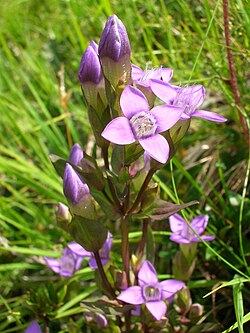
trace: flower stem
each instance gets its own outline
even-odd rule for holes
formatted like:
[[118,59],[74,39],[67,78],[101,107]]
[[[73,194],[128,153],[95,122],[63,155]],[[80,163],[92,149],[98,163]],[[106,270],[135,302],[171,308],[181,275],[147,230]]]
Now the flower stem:
[[141,261],[143,254],[144,249],[146,242],[148,226],[148,221],[149,220],[145,219],[142,224],[142,235],[141,240],[139,246],[138,255],[138,259],[136,263],[136,266],[134,270],[135,278],[134,285],[137,285],[138,283],[138,272],[141,266]]
[[137,196],[134,202],[134,203],[130,209],[127,213],[126,215],[128,215],[135,211],[135,210],[139,204],[142,196],[147,187],[149,183],[152,178],[152,177],[156,170],[153,168],[151,169],[150,169],[145,179]]
[[129,237],[129,229],[128,218],[122,218],[121,221],[121,227],[122,245],[122,258],[123,262],[124,270],[126,274],[127,284],[129,287],[130,283],[130,266],[129,261],[130,263],[129,246],[129,240],[128,235]]
[[[225,37],[226,41],[227,51],[228,65],[231,78],[230,82],[231,84],[231,89],[234,96],[234,99],[236,104],[239,108],[241,107],[240,94],[238,89],[238,85],[237,80],[233,55],[231,47],[231,38],[229,24],[229,15],[228,4],[228,0],[223,0],[224,25]],[[249,148],[250,145],[250,138],[247,123],[245,118],[241,112],[239,112],[239,116],[242,127],[246,141],[248,145]]]
[[102,263],[100,258],[99,251],[95,251],[97,252],[94,252],[95,259],[97,264],[98,270],[101,276],[103,282],[105,286],[107,291],[109,292],[110,296],[114,299],[116,299],[116,297],[115,293],[108,280],[104,270],[103,267]]

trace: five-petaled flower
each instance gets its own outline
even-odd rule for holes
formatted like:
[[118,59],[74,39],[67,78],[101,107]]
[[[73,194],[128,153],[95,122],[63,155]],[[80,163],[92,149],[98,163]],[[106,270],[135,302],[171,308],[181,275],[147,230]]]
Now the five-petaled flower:
[[224,122],[228,120],[217,113],[198,109],[204,101],[205,97],[205,90],[203,86],[198,84],[196,85],[181,87],[176,87],[162,81],[153,79],[150,82],[151,88],[155,95],[159,97],[163,101],[168,104],[173,105],[184,107],[183,108],[184,111],[181,117],[182,120],[188,119],[192,117],[198,117],[215,122]]
[[[98,269],[97,264],[93,253],[85,250],[81,245],[75,242],[72,242],[68,244],[69,249],[75,254],[80,257],[85,258],[90,258],[89,263],[90,268],[93,270]],[[99,251],[100,258],[103,266],[107,264],[109,260],[109,256],[113,240],[112,235],[109,231],[108,233],[107,238],[101,249]]]
[[63,252],[63,256],[59,259],[44,257],[46,263],[51,270],[60,275],[64,277],[68,278],[74,275],[74,274],[80,267],[82,263],[83,257],[76,254],[68,247],[66,247]]
[[121,294],[116,298],[129,304],[137,305],[145,303],[147,308],[151,313],[157,320],[161,320],[165,314],[167,310],[167,306],[163,299],[172,299],[173,295],[185,286],[183,282],[176,280],[171,279],[160,282],[158,280],[157,274],[154,267],[150,262],[146,260],[141,267],[138,274],[139,282],[139,286],[132,286],[121,292]]
[[[177,214],[173,214],[173,215],[169,217],[170,227],[172,233],[170,237],[170,240],[180,244],[188,244],[196,242],[200,242],[200,240],[194,233],[183,218],[179,215]],[[190,224],[191,226],[198,235],[201,235],[204,231],[207,225],[209,216],[205,215],[200,215],[192,220]],[[210,241],[215,239],[215,237],[211,235],[204,235],[200,237],[205,241]]]
[[137,88],[130,86],[126,86],[121,95],[120,102],[121,108],[124,116],[118,117],[114,119],[107,125],[102,133],[102,136],[109,141],[119,145],[125,145],[138,141],[147,154],[154,159],[161,163],[166,163],[169,157],[169,145],[167,141],[160,133],[170,129],[180,118],[184,109],[176,106],[164,105],[157,106],[150,110],[148,102],[144,94]]

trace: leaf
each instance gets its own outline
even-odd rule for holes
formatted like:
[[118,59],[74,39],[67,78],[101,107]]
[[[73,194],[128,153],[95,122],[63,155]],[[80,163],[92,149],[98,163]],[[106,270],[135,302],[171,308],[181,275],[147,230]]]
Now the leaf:
[[158,207],[156,207],[153,211],[152,215],[150,216],[153,222],[154,221],[160,221],[164,219],[166,219],[170,216],[178,212],[183,209],[188,207],[200,203],[197,201],[193,201],[183,204],[174,204],[166,201],[160,200],[158,202]]
[[107,238],[107,230],[104,225],[97,221],[93,220],[86,219],[80,216],[74,215],[73,219],[69,224],[69,231],[75,241],[81,245],[87,251],[93,252],[97,252],[103,245]]
[[242,291],[241,291],[244,283],[240,282],[237,284],[233,285],[233,297],[235,313],[238,325],[238,327],[239,333],[244,333],[243,324],[244,309],[243,304]]

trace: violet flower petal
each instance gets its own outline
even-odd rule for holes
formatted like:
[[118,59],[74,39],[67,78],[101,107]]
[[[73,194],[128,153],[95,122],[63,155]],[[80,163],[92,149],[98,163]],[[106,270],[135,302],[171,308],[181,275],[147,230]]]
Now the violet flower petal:
[[170,280],[165,280],[161,282],[160,283],[161,289],[162,287],[161,292],[162,298],[165,299],[170,297],[177,292],[182,289],[185,285],[186,284],[181,281],[176,280],[172,279],[168,279]]
[[116,144],[122,145],[126,144],[130,144],[134,142],[135,142],[134,134],[133,133],[129,120],[125,117],[118,117],[114,119],[106,126],[101,135],[107,140]]
[[124,89],[121,95],[120,102],[120,104],[122,111],[127,118],[130,119],[136,114],[142,112],[142,111],[147,112],[149,111],[149,105],[147,100],[143,93],[138,89],[129,85],[124,88]]
[[91,252],[87,251],[79,244],[75,242],[72,242],[67,245],[70,250],[77,255],[83,257],[83,258],[87,257],[91,257]]
[[144,71],[139,67],[133,64],[132,65],[132,69],[131,76],[133,81],[136,81],[140,79],[143,75]]
[[201,235],[204,231],[207,225],[209,217],[207,216],[209,215],[199,215],[191,221],[191,225],[194,230],[195,230],[197,234]]
[[39,325],[36,321],[32,321],[31,323],[25,331],[25,333],[42,333],[42,332]]
[[226,122],[227,120],[226,118],[214,112],[207,111],[203,110],[197,110],[192,113],[192,116],[197,117],[199,117],[210,121],[217,122]]
[[150,82],[150,86],[154,94],[163,101],[168,104],[172,104],[175,99],[177,95],[177,89],[167,83],[164,82],[159,80],[151,79]]
[[54,272],[59,274],[60,272],[60,268],[61,264],[60,263],[61,259],[57,259],[53,258],[44,257],[44,259],[48,267]]
[[165,164],[167,161],[169,157],[169,145],[167,141],[163,136],[159,134],[155,134],[155,135],[147,137],[139,138],[138,140],[141,145],[147,154],[154,159],[161,163]]
[[116,298],[127,303],[137,305],[145,303],[145,300],[142,294],[142,288],[138,286],[132,286],[121,292],[121,294]]
[[138,273],[139,285],[142,286],[146,284],[157,284],[158,282],[158,277],[155,269],[151,263],[147,260],[145,260]]
[[162,318],[165,314],[167,310],[167,307],[164,301],[149,301],[151,302],[146,302],[146,306],[147,308],[150,312],[157,320],[161,320]]
[[215,239],[215,236],[211,235],[204,235],[200,237],[202,238],[202,239],[207,242],[207,241],[211,241]]
[[152,115],[153,115],[157,122],[157,126],[156,133],[160,133],[169,129],[179,120],[184,110],[184,109],[179,107],[166,105],[160,105],[156,107],[155,107],[150,111]]
[[170,216],[169,219],[170,228],[173,233],[178,232],[180,232],[183,228],[183,224],[186,223],[184,219],[178,214],[174,214]]
[[170,81],[173,75],[173,69],[171,68],[162,68],[161,71],[161,77],[163,81],[167,83],[168,82]]
[[177,90],[178,94],[178,99],[185,101],[188,101],[190,108],[191,109],[195,110],[197,108],[203,103],[205,96],[205,90],[203,86],[199,84],[195,85],[178,88]]
[[176,233],[172,233],[170,237],[170,240],[179,244],[190,244],[192,241],[186,238],[185,238],[181,235]]

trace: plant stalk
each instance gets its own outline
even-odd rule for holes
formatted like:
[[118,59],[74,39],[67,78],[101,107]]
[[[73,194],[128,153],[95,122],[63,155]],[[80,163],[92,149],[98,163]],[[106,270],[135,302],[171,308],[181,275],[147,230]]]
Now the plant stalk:
[[107,291],[109,292],[110,296],[114,299],[116,299],[116,295],[107,278],[105,271],[104,271],[102,263],[100,258],[99,251],[95,251],[97,252],[94,252],[95,259],[97,264],[98,270],[101,276],[103,282],[105,286]]

